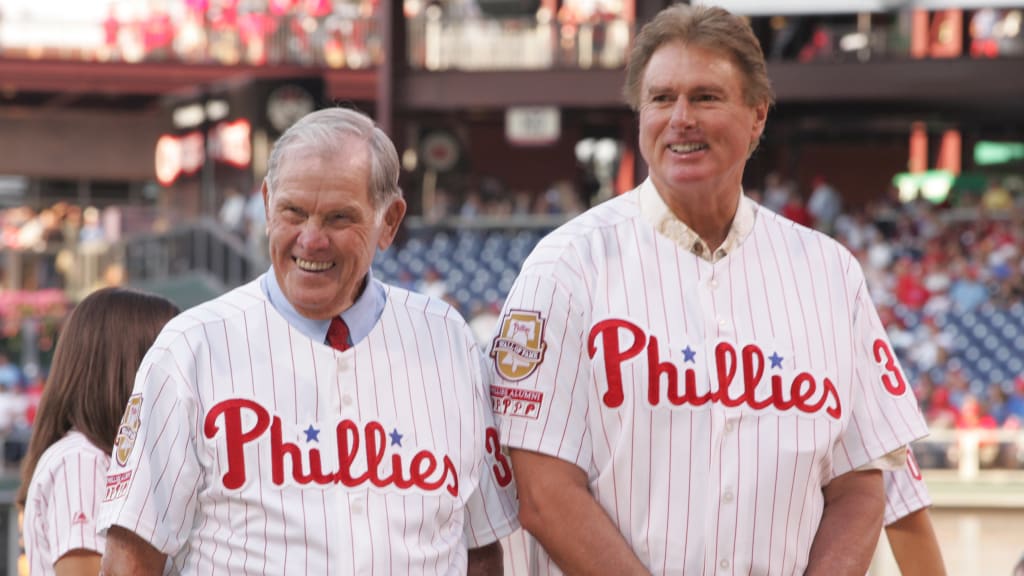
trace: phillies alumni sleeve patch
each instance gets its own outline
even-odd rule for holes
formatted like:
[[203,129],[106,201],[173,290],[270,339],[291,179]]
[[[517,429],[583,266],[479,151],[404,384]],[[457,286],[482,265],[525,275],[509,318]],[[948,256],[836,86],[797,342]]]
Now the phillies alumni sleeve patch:
[[539,312],[512,309],[502,318],[500,334],[493,339],[490,355],[494,360],[495,370],[505,379],[511,381],[519,381],[530,375],[542,363],[547,345],[544,340],[544,331],[545,321]]
[[532,419],[537,419],[543,400],[543,393],[535,390],[526,390],[492,385],[490,391],[492,402],[492,409],[495,414],[520,417]]
[[134,394],[130,398],[118,429],[118,434],[115,441],[115,455],[117,463],[122,467],[126,466],[136,440],[141,423],[140,414],[143,399],[141,394]]
[[109,474],[106,479],[106,486],[104,502],[109,502],[121,498],[126,495],[131,484],[131,480],[133,475],[132,470],[124,472]]

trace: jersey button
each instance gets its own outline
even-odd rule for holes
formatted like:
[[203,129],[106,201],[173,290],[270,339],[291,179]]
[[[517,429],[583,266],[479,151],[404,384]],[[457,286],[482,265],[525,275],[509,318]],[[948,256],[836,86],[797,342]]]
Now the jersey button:
[[724,570],[725,570],[729,569],[730,565],[730,564],[729,560],[723,558],[720,562],[720,567]]
[[351,510],[353,514],[360,515],[363,513],[363,507],[361,503],[360,502],[356,502],[351,505]]
[[727,322],[726,319],[722,318],[718,318],[718,323],[720,327],[724,327],[727,326]]
[[351,406],[353,403],[353,399],[351,395],[347,394],[346,394],[342,396],[342,403],[346,406]]
[[726,422],[724,429],[726,433],[731,433],[735,425],[731,422]]
[[723,500],[727,503],[731,502],[733,499],[733,493],[730,491],[728,491],[723,494]]
[[718,286],[718,284],[717,280],[711,279],[708,284],[711,289],[716,289]]

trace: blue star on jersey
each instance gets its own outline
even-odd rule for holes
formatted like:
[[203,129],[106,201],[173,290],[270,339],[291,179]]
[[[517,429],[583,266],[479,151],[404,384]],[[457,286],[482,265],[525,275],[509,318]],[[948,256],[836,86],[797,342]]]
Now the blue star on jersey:
[[319,436],[320,430],[310,425],[305,431],[307,443],[313,441],[319,442]]
[[396,445],[400,447],[402,446],[401,442],[403,437],[403,435],[398,432],[396,427],[389,435],[391,440],[391,445],[394,446]]
[[684,355],[684,362],[695,363],[696,352],[688,346],[681,351]]
[[777,352],[773,352],[772,356],[769,357],[771,364],[771,368],[777,368],[782,369],[782,365],[783,357],[779,356]]

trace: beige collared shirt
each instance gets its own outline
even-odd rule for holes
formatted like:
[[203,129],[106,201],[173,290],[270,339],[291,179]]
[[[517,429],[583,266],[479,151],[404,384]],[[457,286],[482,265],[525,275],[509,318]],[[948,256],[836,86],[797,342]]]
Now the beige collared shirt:
[[648,178],[638,187],[638,201],[640,212],[655,228],[659,233],[675,242],[681,247],[712,263],[719,261],[738,247],[747,237],[753,229],[757,213],[758,205],[743,194],[741,189],[738,207],[726,237],[721,246],[712,252],[707,243],[691,228],[675,216],[658,192],[652,181]]

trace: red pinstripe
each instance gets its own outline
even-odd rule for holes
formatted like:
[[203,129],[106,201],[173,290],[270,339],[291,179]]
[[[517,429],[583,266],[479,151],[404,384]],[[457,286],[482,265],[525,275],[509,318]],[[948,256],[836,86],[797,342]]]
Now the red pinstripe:
[[53,564],[71,550],[80,549],[100,554],[104,551],[105,538],[97,533],[97,512],[105,491],[105,478],[110,456],[97,448],[80,432],[72,430],[45,450],[38,461],[29,485],[21,529],[27,559],[32,575],[50,576],[54,574]]

